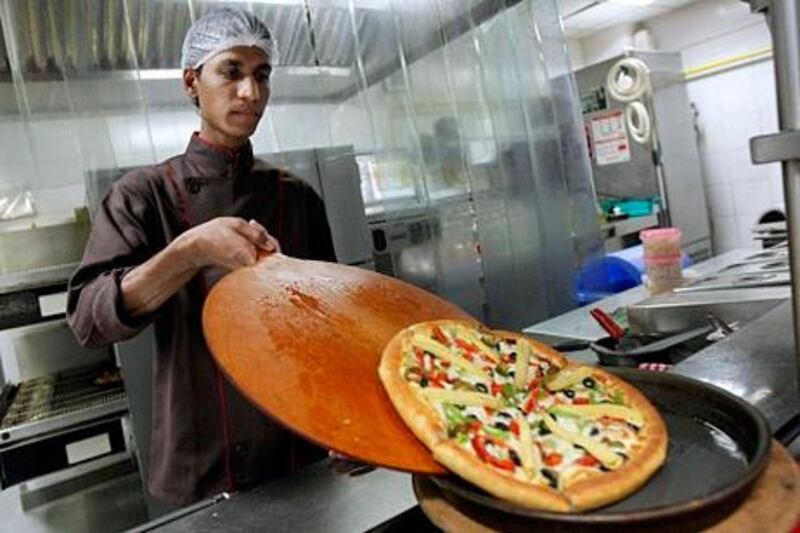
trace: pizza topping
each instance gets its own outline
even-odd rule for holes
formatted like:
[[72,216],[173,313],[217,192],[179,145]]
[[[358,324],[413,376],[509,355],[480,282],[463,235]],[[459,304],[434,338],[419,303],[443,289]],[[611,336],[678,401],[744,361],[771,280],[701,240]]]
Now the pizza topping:
[[613,404],[604,404],[588,405],[576,404],[574,405],[560,405],[552,407],[549,411],[556,414],[586,417],[606,417],[630,423],[639,426],[643,425],[644,421],[643,415],[638,411],[632,408]]
[[545,380],[545,385],[548,390],[553,391],[558,391],[582,382],[585,378],[593,376],[594,369],[590,367],[579,367],[574,369],[565,369],[549,375]]
[[551,415],[544,415],[544,423],[551,432],[560,438],[571,443],[576,444],[581,447],[594,456],[607,468],[614,469],[622,465],[623,458],[603,444],[595,441],[575,432],[569,431],[561,427]]
[[429,400],[464,405],[471,405],[488,407],[493,408],[502,408],[503,406],[501,399],[490,395],[474,392],[461,391],[442,389],[422,388],[419,392]]
[[428,338],[423,335],[415,334],[412,340],[414,345],[442,360],[446,361],[472,375],[476,377],[486,378],[486,372],[479,367],[450,351],[450,349],[432,339]]
[[502,452],[508,453],[509,449],[505,443],[492,438],[476,435],[471,439],[471,443],[479,458],[497,468],[513,472],[516,466],[513,460],[509,457],[501,458],[494,455],[493,453]]
[[515,377],[514,384],[519,390],[526,386],[528,378],[530,351],[526,342],[517,342],[516,345],[517,351],[517,355],[515,363]]

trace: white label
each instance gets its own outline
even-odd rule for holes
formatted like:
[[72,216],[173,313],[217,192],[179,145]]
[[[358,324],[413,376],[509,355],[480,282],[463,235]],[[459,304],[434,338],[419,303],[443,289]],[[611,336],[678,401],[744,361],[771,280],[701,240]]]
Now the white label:
[[109,434],[102,434],[66,445],[66,449],[68,464],[73,464],[106,454],[112,451]]
[[591,133],[597,165],[601,166],[629,161],[631,157],[630,145],[625,124],[624,112],[620,110],[596,116],[591,119]]
[[59,293],[40,296],[38,299],[40,310],[42,317],[46,317],[66,313],[67,303],[67,292]]

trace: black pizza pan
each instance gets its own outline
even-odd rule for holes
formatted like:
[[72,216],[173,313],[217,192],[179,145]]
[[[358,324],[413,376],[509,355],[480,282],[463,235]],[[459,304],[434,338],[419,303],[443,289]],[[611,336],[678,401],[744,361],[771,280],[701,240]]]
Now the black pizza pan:
[[665,464],[641,489],[624,499],[603,508],[584,513],[558,513],[528,509],[496,498],[455,476],[435,476],[430,479],[441,488],[446,499],[463,511],[476,510],[507,517],[515,522],[560,523],[565,526],[618,526],[668,520],[691,515],[711,519],[716,512],[740,503],[767,463],[771,444],[770,428],[764,416],[748,403],[722,389],[691,378],[673,374],[627,369],[614,369],[610,371],[633,385],[648,397],[660,412],[666,423],[669,442]]

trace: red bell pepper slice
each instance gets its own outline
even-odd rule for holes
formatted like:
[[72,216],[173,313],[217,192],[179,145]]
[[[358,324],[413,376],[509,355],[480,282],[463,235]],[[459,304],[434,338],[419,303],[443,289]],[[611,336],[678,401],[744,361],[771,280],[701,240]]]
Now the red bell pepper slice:
[[509,423],[509,428],[512,433],[513,434],[518,437],[520,434],[520,428],[519,424],[517,420],[512,420],[510,424]]
[[500,469],[513,472],[515,468],[514,462],[510,459],[501,459],[494,456],[486,450],[486,444],[491,443],[496,446],[504,448],[505,444],[495,439],[479,435],[475,435],[471,440],[472,445],[479,457],[485,462]]
[[556,466],[560,464],[563,460],[563,456],[558,453],[552,453],[547,455],[543,458],[545,465],[550,466]]
[[590,400],[587,398],[576,398],[572,401],[574,405],[586,405],[590,404]]
[[503,389],[502,385],[493,382],[490,387],[491,395],[496,396],[501,395]]
[[582,466],[591,467],[598,466],[599,462],[595,457],[589,454],[585,454],[585,455],[575,461],[575,463]]
[[438,325],[433,328],[433,335],[435,339],[442,344],[449,347],[451,343],[448,337],[444,333]]
[[527,414],[533,411],[536,407],[537,403],[538,392],[538,387],[535,387],[531,392],[530,396],[523,406],[523,411]]
[[470,353],[479,351],[478,350],[476,346],[461,339],[455,339],[455,344],[460,348]]

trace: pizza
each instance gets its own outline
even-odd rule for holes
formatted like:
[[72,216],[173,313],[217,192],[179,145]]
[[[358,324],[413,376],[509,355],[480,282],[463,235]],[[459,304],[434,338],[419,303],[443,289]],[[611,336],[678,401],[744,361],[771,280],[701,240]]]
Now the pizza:
[[554,350],[523,335],[487,329],[467,321],[440,320],[416,324],[401,331],[385,347],[379,369],[380,378],[396,410],[418,438],[431,450],[434,458],[452,472],[497,497],[525,507],[558,512],[586,511],[622,499],[642,486],[666,459],[667,431],[659,413],[639,391],[618,378],[598,368],[572,363]]

